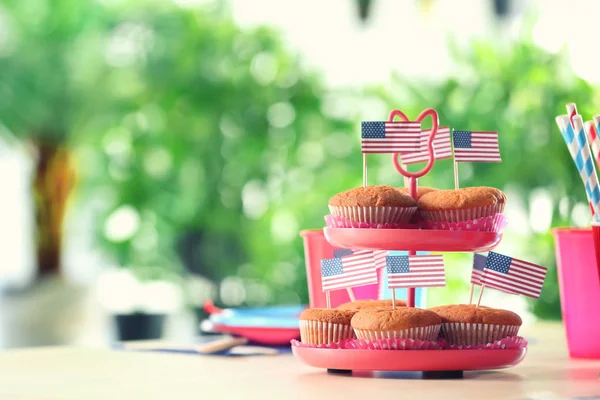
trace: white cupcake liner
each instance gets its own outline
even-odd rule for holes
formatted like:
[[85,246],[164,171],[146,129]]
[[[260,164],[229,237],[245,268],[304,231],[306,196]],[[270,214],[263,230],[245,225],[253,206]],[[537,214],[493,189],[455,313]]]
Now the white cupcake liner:
[[365,330],[355,329],[354,330],[358,339],[368,339],[372,340],[379,339],[390,339],[394,338],[415,339],[430,341],[434,341],[438,339],[440,329],[440,325],[434,325],[426,327],[420,327],[410,328],[402,330],[390,331]]
[[301,342],[307,344],[312,344],[317,345],[331,343],[354,338],[354,333],[352,327],[349,325],[336,324],[328,322],[305,320],[300,320],[299,323],[301,338]]
[[430,211],[420,210],[421,217],[425,220],[432,221],[437,221],[456,222],[467,221],[502,213],[506,203],[498,203],[498,204],[491,206],[467,208],[463,209]]
[[331,214],[335,216],[344,218],[348,220],[366,223],[387,224],[409,222],[417,210],[417,206],[411,207],[393,207],[389,206],[375,207],[343,206],[329,206]]
[[520,327],[516,325],[471,324],[469,323],[442,323],[441,332],[441,336],[446,340],[449,345],[457,345],[468,346],[491,343],[508,337],[517,336]]

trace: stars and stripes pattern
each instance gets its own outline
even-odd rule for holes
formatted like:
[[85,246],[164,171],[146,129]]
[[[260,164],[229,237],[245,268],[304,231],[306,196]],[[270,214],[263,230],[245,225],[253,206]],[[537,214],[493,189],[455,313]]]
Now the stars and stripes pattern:
[[413,121],[362,121],[361,144],[362,153],[387,153],[410,152],[418,150],[420,145],[421,122]]
[[377,250],[373,252],[374,256],[374,262],[376,270],[386,267],[386,259],[389,253],[389,251],[385,250]]
[[[564,116],[566,120],[561,116],[557,117],[557,122],[564,140],[574,161],[585,187],[589,203],[593,213],[596,210],[600,210],[600,189],[598,185],[598,180],[583,127],[583,124],[579,125],[582,116],[576,115],[573,120],[577,119],[580,129],[576,132],[572,124],[568,122],[568,117]],[[598,220],[598,215],[594,217]]]
[[547,268],[529,262],[499,254],[494,252],[489,252],[486,262],[483,276],[480,283],[483,285],[515,294],[520,294],[534,298],[538,298],[540,294],[547,272]]
[[483,254],[475,253],[473,260],[473,267],[471,277],[471,284],[481,285],[481,281],[484,274],[484,270],[487,258],[487,255]]
[[501,162],[498,139],[498,132],[484,131],[460,131],[454,130],[453,134],[454,156],[455,162]]
[[373,284],[377,283],[377,274],[374,265],[373,252],[369,250],[358,250],[349,255],[328,259],[321,260],[322,290],[327,291]]
[[446,282],[443,257],[440,255],[410,255],[408,256],[387,256],[386,258],[388,281],[388,285],[389,289],[402,288],[445,286]]
[[[438,160],[452,157],[452,148],[450,134],[450,128],[447,126],[439,127],[433,141],[434,155],[435,160]],[[418,151],[405,153],[402,154],[402,163],[408,165],[420,162],[425,162],[429,160],[429,155],[427,147],[427,142],[430,134],[430,130],[425,130],[421,132],[420,148]]]

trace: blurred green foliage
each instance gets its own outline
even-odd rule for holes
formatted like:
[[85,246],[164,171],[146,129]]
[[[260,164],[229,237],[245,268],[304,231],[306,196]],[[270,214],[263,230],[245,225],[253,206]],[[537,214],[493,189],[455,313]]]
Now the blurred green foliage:
[[[390,87],[334,92],[325,88],[319,76],[301,67],[301,59],[286,47],[277,33],[267,28],[240,30],[222,8],[184,9],[167,2],[129,1],[104,6],[87,2],[70,3],[40,0],[33,2],[5,1],[2,15],[15,29],[17,41],[0,51],[0,67],[10,56],[11,66],[0,73],[0,120],[21,138],[39,134],[74,145],[82,178],[79,200],[101,203],[96,229],[103,248],[121,266],[133,268],[142,279],[163,278],[188,273],[203,275],[216,283],[234,275],[246,291],[238,302],[248,305],[307,302],[307,294],[300,229],[323,227],[329,196],[362,183],[359,120],[386,118],[388,111],[398,107],[414,117],[427,106],[439,110],[441,124],[458,129],[499,130],[504,164],[461,164],[461,186],[488,185],[503,188],[513,195],[509,200],[523,207],[525,219],[533,214],[531,197],[542,193],[552,199],[552,225],[571,225],[571,210],[576,203],[585,203],[585,196],[569,155],[554,125],[554,116],[563,112],[565,102],[576,100],[583,115],[592,115],[596,100],[591,86],[575,76],[562,55],[549,54],[531,44],[527,35],[518,43],[502,48],[479,42],[454,51],[455,73],[443,82],[411,81],[398,76]],[[542,317],[558,317],[558,298],[552,240],[549,233],[525,231],[509,239],[517,248],[517,254],[552,268],[540,302],[535,302],[535,312]],[[394,170],[388,156],[369,157],[369,183],[402,186],[402,179]],[[420,184],[452,188],[452,161],[442,160]],[[463,272],[449,271],[449,293],[465,295],[469,288]],[[469,263],[467,255],[455,255],[457,261]]]

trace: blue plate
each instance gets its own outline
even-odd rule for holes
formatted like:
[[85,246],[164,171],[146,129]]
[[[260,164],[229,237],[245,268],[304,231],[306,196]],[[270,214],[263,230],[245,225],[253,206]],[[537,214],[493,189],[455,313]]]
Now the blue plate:
[[299,328],[298,319],[299,315],[307,306],[297,305],[299,306],[281,306],[258,308],[249,308],[225,309],[220,313],[211,315],[210,319],[211,323],[234,327],[267,328]]

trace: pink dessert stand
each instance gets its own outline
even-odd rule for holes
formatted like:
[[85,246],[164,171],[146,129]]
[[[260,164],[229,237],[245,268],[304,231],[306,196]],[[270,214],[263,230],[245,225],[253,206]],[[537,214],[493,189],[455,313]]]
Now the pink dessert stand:
[[[314,348],[292,346],[293,354],[307,365],[319,368],[323,368],[332,373],[350,373],[354,371],[419,371],[439,378],[463,378],[463,371],[499,369],[512,367],[520,363],[525,356],[527,349],[463,350],[373,350]],[[417,251],[444,252],[481,252],[490,250],[496,247],[502,239],[502,234],[493,232],[451,231],[435,230],[335,228],[326,227],[324,231],[325,237],[331,245],[342,248],[382,250],[403,250],[414,256]],[[433,124],[427,143],[429,158],[426,166],[418,172],[408,172],[399,161],[397,152],[393,156],[393,162],[397,171],[408,179],[409,194],[417,200],[417,179],[425,175],[432,169],[435,160],[433,146],[433,141],[438,129],[438,113],[432,109],[426,109],[416,118],[420,122],[430,115]],[[405,121],[410,120],[401,110],[393,110],[388,117],[391,122],[397,117]],[[415,307],[415,288],[407,290],[407,306]]]

